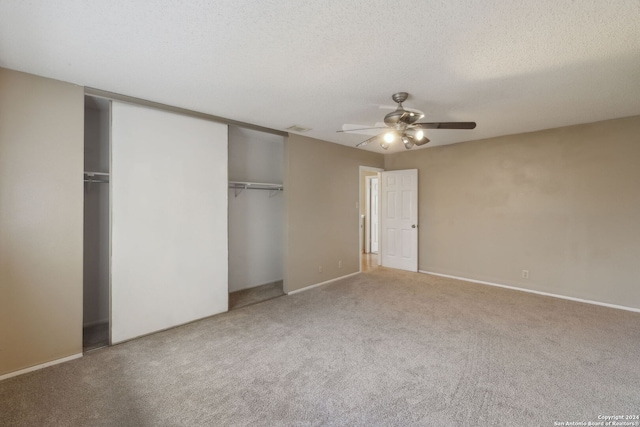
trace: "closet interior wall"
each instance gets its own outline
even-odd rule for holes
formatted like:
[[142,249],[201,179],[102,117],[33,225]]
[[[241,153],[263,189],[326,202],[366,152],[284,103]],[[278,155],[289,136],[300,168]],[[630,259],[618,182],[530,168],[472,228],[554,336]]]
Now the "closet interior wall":
[[[283,280],[284,246],[284,200],[282,191],[260,190],[240,190],[230,188],[228,197],[229,203],[229,293]],[[283,180],[284,137],[232,126],[229,130],[229,181],[277,184],[282,184]]]
[[[108,331],[109,311],[109,242],[110,236],[109,215],[110,211],[109,202],[109,184],[94,182],[87,182],[87,172],[109,173],[110,163],[109,135],[110,131],[110,101],[98,98],[85,97],[85,131],[84,146],[85,150],[84,163],[85,176],[84,191],[84,248],[83,291],[83,328],[88,328],[103,324]],[[108,176],[98,175],[95,180],[108,181]]]

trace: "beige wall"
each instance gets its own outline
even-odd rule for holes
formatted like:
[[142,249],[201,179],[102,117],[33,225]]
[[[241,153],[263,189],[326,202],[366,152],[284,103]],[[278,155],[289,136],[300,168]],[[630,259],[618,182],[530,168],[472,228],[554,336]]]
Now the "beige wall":
[[[640,116],[634,117],[419,150],[386,156],[385,167],[389,170],[419,168],[419,269],[636,308],[640,308],[640,133]],[[529,279],[522,279],[522,269],[529,270]]]
[[[384,160],[382,155],[292,134],[285,144],[285,212],[286,218],[285,291],[289,292],[359,271],[359,165],[382,168]],[[342,268],[337,268],[340,260],[344,263]],[[317,271],[320,264],[323,268],[322,272]]]
[[82,87],[0,68],[0,375],[82,352],[82,243],[83,221],[83,130],[84,104]]

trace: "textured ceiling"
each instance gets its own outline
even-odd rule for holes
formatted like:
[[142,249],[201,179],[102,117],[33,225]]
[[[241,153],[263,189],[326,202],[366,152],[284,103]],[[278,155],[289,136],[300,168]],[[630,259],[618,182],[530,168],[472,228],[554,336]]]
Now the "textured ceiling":
[[[476,131],[430,130],[431,146],[640,114],[640,1],[636,0],[472,0],[431,0],[419,2],[345,1],[300,2],[295,0],[145,1],[117,0],[86,1],[68,0],[14,1],[0,0],[0,66],[281,130],[295,124],[313,129],[304,135],[352,146],[368,136],[336,133],[345,124],[375,125],[389,111],[378,107],[393,104],[390,95],[401,90],[411,93],[405,105],[425,112],[425,121],[477,121]],[[366,149],[381,151],[375,144]]]

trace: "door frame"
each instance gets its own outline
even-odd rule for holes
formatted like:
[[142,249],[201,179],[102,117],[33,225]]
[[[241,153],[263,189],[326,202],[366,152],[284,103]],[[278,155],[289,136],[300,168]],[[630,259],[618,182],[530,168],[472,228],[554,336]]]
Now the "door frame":
[[[358,180],[359,184],[358,189],[359,189],[358,193],[359,195],[357,204],[358,208],[358,217],[359,237],[357,250],[359,262],[359,272],[362,272],[362,250],[364,242],[364,223],[362,220],[362,216],[366,211],[366,206],[361,206],[362,195],[363,188],[366,184],[366,177],[362,172],[373,172],[378,173],[378,177],[385,169],[375,167],[360,165],[358,173],[359,173]],[[380,258],[378,255],[378,265],[380,265]],[[378,252],[380,255],[380,246]],[[379,236],[380,234],[380,228],[379,230]],[[379,225],[380,227],[380,220]]]
[[[380,189],[379,185],[380,175],[375,176],[373,175],[365,177],[366,181],[365,192],[365,211],[366,213],[364,225],[364,246],[366,254],[373,253],[379,254],[380,248],[380,244],[379,233],[378,236],[378,247],[376,252],[373,252],[372,247],[372,231],[375,227],[372,227],[374,212],[378,218],[378,231],[380,228],[380,219],[379,221],[380,207],[379,199],[380,193]],[[378,201],[377,208],[375,212],[372,208],[372,188],[373,190],[372,183],[374,179],[378,182],[377,193],[378,191]]]
[[[380,173],[376,176],[367,176],[367,186],[369,187],[367,191],[367,212],[369,215],[369,222],[367,223],[366,232],[369,237],[368,253],[379,255],[380,253]],[[376,227],[378,230],[376,244],[376,252],[373,251],[373,241],[371,238],[371,233]],[[377,193],[375,209],[372,203],[374,193]],[[374,212],[375,212],[377,226],[373,227],[373,219]],[[373,191],[373,186],[374,178],[376,183],[376,191]]]
[[365,176],[365,213],[363,225],[362,229],[364,234],[364,253],[367,254],[371,252],[371,242],[370,223],[371,199],[370,195],[371,189],[371,180],[372,176]]

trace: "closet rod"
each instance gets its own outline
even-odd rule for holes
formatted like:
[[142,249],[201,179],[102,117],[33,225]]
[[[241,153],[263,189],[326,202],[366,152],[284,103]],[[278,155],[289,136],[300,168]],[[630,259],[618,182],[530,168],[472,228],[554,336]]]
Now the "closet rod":
[[259,186],[266,187],[270,187],[277,188],[282,187],[282,184],[272,183],[249,182],[242,181],[229,181],[229,186],[246,186],[261,187]]
[[255,190],[269,190],[270,192],[269,197],[272,197],[279,192],[283,190],[283,184],[261,183],[249,182],[229,181],[229,189],[235,189],[235,197],[237,197],[242,191],[246,189]]
[[283,191],[283,188],[279,188],[273,187],[275,188],[259,187],[253,187],[249,186],[247,187],[228,187],[230,188],[244,190],[246,189],[251,190],[260,190],[279,191]]
[[87,184],[87,191],[90,191],[92,184],[109,184],[109,173],[101,172],[84,171],[84,177],[83,182]]

